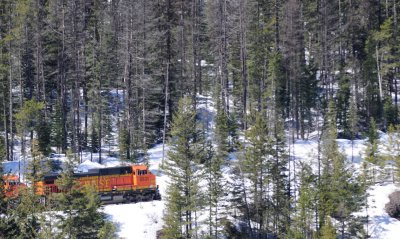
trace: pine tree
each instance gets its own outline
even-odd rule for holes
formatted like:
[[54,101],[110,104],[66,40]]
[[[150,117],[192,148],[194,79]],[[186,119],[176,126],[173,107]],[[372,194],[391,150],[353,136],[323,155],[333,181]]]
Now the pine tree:
[[[5,157],[6,159],[6,147],[4,137],[0,137],[0,161],[1,163]],[[0,162],[1,167],[2,165]]]
[[384,146],[385,150],[388,153],[382,157],[387,161],[387,163],[385,163],[390,165],[390,177],[394,184],[394,182],[399,180],[399,176],[400,176],[399,172],[400,160],[400,145],[399,130],[399,126],[397,126],[389,125],[387,132],[388,139],[387,142]]
[[165,225],[163,228],[163,234],[164,238],[168,239],[177,238],[184,238],[184,235],[182,233],[182,229],[184,225],[182,217],[183,213],[183,205],[178,204],[184,201],[183,197],[180,190],[177,185],[171,185],[166,189],[166,194],[167,200],[165,206],[168,209],[164,213],[163,218]]
[[206,146],[208,153],[205,163],[204,162],[206,172],[205,179],[208,184],[207,194],[206,196],[207,200],[207,204],[209,216],[206,222],[209,228],[208,235],[211,238],[219,238],[221,235],[220,229],[221,227],[221,220],[223,216],[222,206],[224,202],[224,194],[226,182],[222,172],[226,159],[220,156],[213,152],[211,142]]
[[[114,236],[115,230],[114,226],[107,221],[104,213],[100,210],[101,202],[95,188],[89,185],[78,185],[74,178],[73,171],[74,165],[70,156],[69,160],[60,178],[56,182],[57,186],[62,192],[56,195],[55,202],[58,210],[62,211],[62,214],[57,214],[57,229],[59,237],[76,238],[99,238],[100,234],[104,238],[109,238]],[[112,230],[105,232],[107,228]]]
[[[206,141],[206,148],[207,153],[204,164],[206,172],[205,179],[208,183],[207,196],[207,204],[209,216],[208,220],[206,222],[209,228],[208,236],[211,238],[219,238],[221,234],[220,230],[221,226],[222,212],[221,207],[224,202],[223,194],[224,192],[224,188],[227,183],[224,178],[223,173],[223,168],[227,163],[229,147],[229,131],[230,129],[229,120],[225,112],[221,108],[217,106],[217,112],[214,138],[212,142]],[[213,143],[216,145],[215,150],[213,150]]]
[[299,196],[297,201],[296,208],[293,220],[291,232],[293,238],[299,239],[306,238],[311,238],[315,232],[313,228],[314,221],[314,217],[315,203],[317,196],[317,175],[314,174],[310,165],[306,163],[301,163],[300,168],[300,175],[299,173],[300,181]]
[[374,118],[371,118],[370,122],[370,126],[368,132],[368,139],[366,143],[366,148],[364,154],[365,155],[364,160],[364,167],[368,176],[369,180],[372,184],[376,182],[376,167],[378,166],[382,166],[382,161],[379,154],[379,137],[376,125]]
[[91,132],[90,136],[91,136],[90,142],[91,152],[92,154],[97,153],[99,152],[100,148],[99,149],[100,145],[99,133],[98,133],[100,125],[98,124],[98,120],[94,119],[94,122],[92,122],[91,127]]
[[168,184],[168,189],[166,193],[166,212],[164,216],[165,225],[164,230],[164,238],[192,238],[195,234],[197,229],[195,225],[196,217],[194,212],[199,211],[199,197],[200,192],[198,183],[200,170],[199,162],[203,160],[201,136],[198,132],[196,124],[196,113],[191,99],[185,96],[180,100],[178,109],[173,118],[171,132],[171,148],[168,154],[168,158],[165,163],[163,169],[165,174],[169,176],[170,180]]
[[42,156],[39,150],[38,144],[36,138],[32,142],[32,159],[29,163],[25,174],[25,178],[30,182],[30,187],[24,188],[19,191],[19,202],[15,208],[11,210],[12,215],[12,219],[16,225],[16,229],[15,238],[38,238],[42,229],[41,224],[45,219],[46,216],[43,213],[45,209],[44,205],[40,203],[42,198],[37,193],[38,187],[37,182],[42,179],[43,175],[45,169],[42,168]]
[[51,147],[50,149],[51,143],[51,133],[50,122],[42,116],[43,117],[39,117],[37,126],[35,128],[36,133],[37,131],[38,144],[39,150],[43,156],[48,156],[51,152]]
[[323,221],[327,221],[326,222],[321,229],[321,234],[320,238],[323,239],[336,239],[337,237],[336,231],[331,222],[330,218],[328,218]]
[[39,143],[38,139],[33,139],[31,145],[31,152],[32,158],[33,159],[28,162],[27,172],[25,174],[26,179],[33,184],[31,188],[32,188],[32,191],[35,191],[36,183],[42,180],[44,174],[48,172],[50,170],[44,167],[43,168],[44,157],[40,150]]
[[31,190],[24,190],[20,192],[20,196],[21,200],[17,207],[13,213],[14,213],[13,217],[17,226],[15,236],[15,238],[37,238],[40,231],[40,225],[41,217],[40,213],[42,213],[43,209],[42,205],[38,205],[39,197]]
[[[3,162],[4,155],[3,154],[0,158],[0,215],[2,215],[0,218],[0,238],[10,238],[13,236],[10,232],[15,225],[11,224],[12,220],[10,220],[10,211],[8,207],[8,203],[6,198],[4,185],[5,185],[4,177]],[[1,137],[0,142],[3,142],[2,143],[0,147],[2,152],[4,153],[5,152],[3,140]]]
[[[339,222],[340,234],[343,237],[348,234],[347,227],[353,220],[359,220],[352,215],[352,213],[360,210],[365,196],[365,188],[360,179],[354,175],[354,170],[349,165],[344,154],[340,150],[336,140],[337,136],[336,130],[335,109],[333,101],[331,101],[329,107],[327,115],[326,126],[322,138],[322,172],[318,186],[318,191],[319,198],[318,205],[320,234],[328,233],[330,235],[331,225],[329,225],[330,221],[324,221],[331,217],[335,219]],[[325,233],[324,228],[327,230]]]
[[116,226],[111,222],[110,221],[106,221],[105,223],[99,231],[97,237],[99,239],[113,239],[118,238],[116,234],[117,230]]
[[[270,218],[277,215],[271,212],[273,206],[268,202],[273,199],[268,195],[275,190],[271,187],[270,189],[272,169],[272,163],[270,158],[275,154],[273,148],[274,142],[265,120],[261,114],[257,114],[254,125],[247,130],[246,137],[249,143],[246,143],[244,155],[243,170],[245,177],[249,180],[250,184],[248,188],[252,197],[251,205],[245,205],[249,208],[245,215],[248,219],[250,225],[250,220],[255,221],[258,225],[256,229],[259,236],[260,236],[267,232],[264,230],[270,230],[276,233],[278,228],[269,228]],[[272,222],[276,227],[276,222]],[[250,212],[253,212],[249,215],[246,215]],[[247,190],[245,187],[243,190]]]
[[73,201],[73,193],[78,193],[74,187],[77,187],[76,183],[73,179],[73,165],[71,156],[69,153],[68,157],[69,161],[67,162],[66,167],[60,177],[57,181],[57,186],[62,192],[62,193],[55,195],[55,202],[57,202],[59,210],[63,211],[64,215],[57,215],[56,217],[59,222],[57,227],[60,231],[60,235],[70,238],[76,236],[73,231],[73,225],[72,225],[74,205],[72,205]]
[[290,212],[291,204],[290,206],[291,195],[289,182],[288,175],[290,173],[288,169],[288,161],[289,157],[287,151],[285,134],[284,129],[284,123],[280,119],[276,119],[274,126],[273,141],[274,139],[273,152],[271,166],[271,177],[273,188],[273,197],[272,201],[273,205],[273,216],[274,220],[273,223],[274,233],[280,237],[285,237],[289,231],[290,223]]
[[[4,194],[3,181],[3,169],[1,160],[0,162],[0,213],[2,216],[0,219],[0,235],[4,238],[39,238],[42,230],[41,222],[45,220],[45,216],[41,213],[44,211],[44,206],[38,202],[40,202],[40,197],[36,193],[36,183],[41,177],[40,161],[37,155],[33,155],[33,160],[29,162],[28,169],[25,178],[29,180],[32,186],[29,188],[20,189],[18,199],[6,199]],[[36,148],[32,152],[38,152]],[[35,139],[33,142],[37,142]],[[37,148],[37,144],[35,144]]]
[[[325,124],[326,124],[325,129],[322,136],[321,151],[321,173],[318,186],[319,194],[318,206],[319,216],[318,221],[320,230],[325,223],[324,221],[327,216],[331,214],[334,207],[332,200],[334,196],[331,184],[332,180],[334,167],[335,162],[342,162],[344,158],[343,154],[339,152],[338,146],[336,140],[337,135],[336,130],[336,115],[334,107],[334,102],[332,101],[330,102]],[[334,182],[335,184],[339,182]]]
[[119,135],[118,142],[120,159],[124,161],[130,161],[131,159],[130,140],[129,131],[126,129],[121,127],[119,130]]
[[391,125],[396,124],[399,122],[398,119],[398,113],[399,113],[398,109],[394,103],[393,105],[393,99],[388,97],[388,98],[385,99],[383,108],[385,121],[386,122],[386,126],[390,126]]
[[338,130],[343,131],[343,135],[346,139],[347,138],[351,137],[350,126],[350,120],[348,117],[348,112],[350,111],[351,95],[351,82],[349,74],[347,74],[344,70],[344,66],[340,66],[338,83],[340,88],[337,94],[337,112]]
[[230,134],[230,129],[231,123],[230,125],[229,119],[227,115],[221,108],[222,107],[218,107],[217,110],[215,130],[215,141],[217,148],[216,152],[218,157],[221,159],[226,159],[228,155],[230,148],[230,144],[229,140]]
[[[20,110],[15,116],[17,128],[20,137],[22,142],[21,153],[24,157],[25,153],[25,147],[24,149],[25,141],[25,136],[26,132],[30,132],[30,138],[31,150],[33,147],[34,131],[41,130],[39,124],[40,118],[41,118],[40,114],[44,107],[44,103],[38,102],[34,99],[30,99],[32,100],[25,101],[24,104]],[[45,131],[41,131],[41,136],[46,136],[42,138],[41,144],[45,152],[49,150],[45,148],[49,146],[44,144],[48,141],[48,130],[43,130]],[[42,139],[45,138],[45,140]]]
[[[375,46],[374,56],[376,60],[376,65],[378,77],[378,83],[381,106],[383,110],[383,121],[385,129],[390,124],[398,123],[398,108],[393,106],[392,101],[392,85],[396,85],[395,80],[396,71],[400,65],[397,60],[400,53],[398,40],[395,36],[394,29],[393,17],[388,17],[381,25],[379,30],[372,32],[371,37]],[[397,92],[394,92],[397,101]]]
[[359,120],[357,112],[357,103],[354,96],[352,96],[350,100],[350,104],[349,109],[347,114],[348,114],[347,118],[348,122],[348,133],[350,136],[352,147],[352,155],[351,153],[352,160],[352,164],[354,161],[354,141],[358,132],[358,122]]
[[63,143],[63,128],[62,115],[61,108],[59,103],[56,103],[55,106],[53,113],[51,117],[52,118],[51,125],[51,145],[55,146],[57,150],[57,153],[60,153],[62,151]]

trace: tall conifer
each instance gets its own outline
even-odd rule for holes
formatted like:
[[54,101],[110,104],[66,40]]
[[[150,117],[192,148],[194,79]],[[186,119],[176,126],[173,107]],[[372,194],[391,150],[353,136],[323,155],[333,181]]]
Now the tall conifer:
[[166,211],[164,217],[165,222],[164,229],[164,234],[166,239],[181,238],[192,238],[195,234],[197,229],[195,225],[196,217],[195,212],[199,211],[199,197],[200,190],[198,185],[200,168],[199,162],[202,161],[204,156],[202,150],[201,136],[198,132],[196,124],[196,113],[191,98],[185,96],[180,100],[178,109],[173,118],[171,133],[171,148],[169,152],[163,168],[164,172],[169,176],[168,189],[166,193]]

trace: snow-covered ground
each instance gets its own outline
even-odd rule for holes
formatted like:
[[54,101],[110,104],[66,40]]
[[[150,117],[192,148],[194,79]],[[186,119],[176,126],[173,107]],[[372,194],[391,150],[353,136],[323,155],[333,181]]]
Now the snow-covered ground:
[[373,186],[368,190],[370,196],[368,199],[368,205],[369,203],[368,212],[369,217],[368,232],[372,235],[371,239],[396,239],[400,238],[400,221],[390,217],[388,215],[385,211],[385,205],[389,200],[388,196],[394,191],[400,189],[399,187],[389,183],[381,185]]
[[[155,238],[156,232],[162,228],[163,223],[162,218],[164,207],[164,200],[159,201],[138,203],[134,204],[110,205],[105,206],[105,212],[110,215],[112,220],[117,223],[119,231],[119,236],[124,238],[141,239]],[[369,206],[368,211],[369,218],[368,231],[372,239],[395,239],[400,238],[400,221],[389,217],[385,211],[384,207],[388,200],[388,195],[396,190],[400,190],[400,187],[390,183],[372,186],[368,191],[369,196],[368,201]],[[361,161],[361,155],[365,147],[365,140],[355,140],[352,151],[351,141],[341,139],[337,141],[350,160],[353,151],[354,167],[358,168]],[[294,147],[295,160],[308,160],[317,153],[317,141],[307,141],[297,140]],[[150,162],[150,167],[153,172],[157,174],[162,158],[162,145],[160,144],[149,150]],[[162,195],[165,195],[166,180],[168,180],[164,174],[157,177],[160,190]],[[362,212],[365,216],[367,212]]]
[[147,239],[156,238],[156,232],[162,228],[162,218],[164,206],[164,201],[154,201],[152,202],[143,202],[135,204],[111,205],[105,206],[104,212],[108,214],[113,222],[115,222],[119,231],[118,234],[121,238],[134,238],[141,239],[139,238]]
[[[104,206],[104,211],[117,226],[119,237],[127,239],[151,239],[156,238],[157,231],[161,229],[163,225],[162,217],[165,205],[164,198],[160,201],[144,202],[137,203],[110,205]],[[389,217],[384,210],[385,205],[388,201],[388,195],[396,190],[400,190],[400,187],[390,183],[383,183],[372,187],[368,191],[369,196],[368,201],[369,207],[363,212],[359,213],[363,215],[369,215],[368,231],[372,239],[391,239],[400,238],[400,221]],[[290,146],[293,167],[300,161],[307,161],[316,166],[317,162],[311,160],[316,158],[318,144],[314,137],[310,140],[297,140],[294,145]],[[153,173],[157,175],[157,184],[159,185],[161,195],[164,197],[167,185],[167,177],[161,173],[160,168],[163,156],[163,147],[161,143],[148,150],[149,157],[150,169]],[[365,140],[356,140],[352,143],[348,140],[339,139],[338,143],[355,169],[359,170],[362,160],[362,155],[365,148]],[[92,168],[108,167],[120,165],[122,163],[116,158],[103,156],[103,164],[97,163],[98,159],[98,155],[90,155],[90,153],[82,153],[82,163],[78,166],[77,171],[86,171]],[[214,125],[213,120],[216,112],[210,97],[200,96],[199,113],[199,119],[204,123],[207,128],[212,129]],[[18,174],[18,168],[24,168],[23,161],[4,162],[5,172]],[[54,155],[62,161],[65,160],[65,155]],[[381,135],[381,141],[384,142],[388,139],[385,135]],[[169,147],[165,146],[165,158]],[[212,137],[212,130],[209,130],[209,136]],[[15,152],[19,150],[17,145]],[[234,154],[231,158],[235,160]]]
[[[105,206],[104,210],[117,225],[119,231],[118,235],[123,238],[130,239],[149,239],[156,238],[156,232],[162,228],[162,219],[164,207],[164,201],[143,202],[130,204],[110,205]],[[148,151],[150,159],[150,169],[154,174],[159,175],[157,178],[157,183],[160,187],[160,191],[161,195],[165,195],[166,180],[166,176],[160,175],[159,170],[162,158],[162,145],[161,143]]]

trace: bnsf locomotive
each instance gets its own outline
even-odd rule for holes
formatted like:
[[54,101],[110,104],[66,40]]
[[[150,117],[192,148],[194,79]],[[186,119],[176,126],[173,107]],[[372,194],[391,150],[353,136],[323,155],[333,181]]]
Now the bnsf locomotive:
[[15,175],[6,175],[4,176],[3,177],[3,190],[4,188],[6,198],[13,198],[18,196],[19,190],[27,186],[19,181],[19,177]]
[[[91,169],[85,173],[76,173],[73,175],[78,185],[82,187],[86,185],[92,186],[98,192],[103,203],[110,203],[133,202],[153,200],[160,200],[161,196],[158,189],[158,185],[156,185],[156,176],[150,172],[145,165],[133,165],[129,166],[122,166],[109,168]],[[56,185],[57,180],[62,175],[58,174],[49,174],[44,176],[42,181],[36,183],[36,191],[38,195],[45,196],[55,193],[58,193],[62,191]],[[17,190],[18,188],[14,186],[13,190]]]

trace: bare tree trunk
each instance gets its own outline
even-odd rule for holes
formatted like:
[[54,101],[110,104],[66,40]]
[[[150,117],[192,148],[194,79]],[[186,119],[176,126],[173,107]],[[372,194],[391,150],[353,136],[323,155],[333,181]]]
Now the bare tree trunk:
[[[124,65],[124,84],[125,82],[124,93],[125,97],[124,98],[124,108],[125,126],[128,133],[128,145],[126,154],[128,162],[131,158],[131,145],[133,126],[133,108],[132,102],[133,104],[132,85],[132,74],[131,70],[132,64],[131,48],[131,44],[133,37],[131,20],[129,19],[126,24],[126,37],[125,42],[126,40],[125,51],[126,57]],[[132,9],[129,5],[128,10],[128,15],[130,19],[132,15]]]
[[146,1],[144,0],[142,1],[143,11],[143,16],[142,14],[143,19],[142,28],[143,33],[142,46],[142,52],[143,56],[142,65],[141,79],[142,99],[142,138],[143,136],[142,143],[142,147],[146,147],[147,142],[146,133],[146,88],[145,81],[147,80],[146,77],[145,73],[147,57],[146,50],[147,50],[147,46],[146,44],[147,40],[146,29],[147,31],[146,23],[147,25],[146,18]]
[[191,2],[192,8],[191,12],[192,12],[191,32],[191,36],[192,60],[192,69],[193,67],[192,74],[193,88],[192,97],[194,104],[196,101],[196,95],[198,91],[198,69],[197,65],[198,59],[197,61],[198,55],[197,57],[198,51],[198,44],[199,44],[197,36],[198,32],[197,25],[197,1],[199,0],[192,0]]
[[[13,150],[14,146],[13,143],[14,139],[13,126],[13,92],[12,94],[13,86],[12,82],[13,80],[13,68],[12,53],[13,55],[12,48],[12,41],[9,41],[8,46],[9,55],[8,64],[9,64],[8,71],[9,69],[8,76],[8,105],[8,118],[9,126],[8,131],[7,133],[7,129],[5,129],[6,133],[5,133],[7,152],[7,159],[11,161],[13,161],[14,156],[13,155]],[[9,14],[8,31],[11,32],[12,30],[12,11],[10,6],[9,12],[10,10]],[[10,140],[7,138],[10,137]],[[6,117],[6,121],[7,123],[7,119]],[[7,134],[9,133],[10,135]]]
[[177,84],[178,88],[179,96],[182,97],[184,93],[188,90],[188,86],[186,80],[186,63],[186,53],[185,28],[185,20],[186,20],[184,15],[185,11],[185,0],[181,0],[180,3],[180,9],[179,32],[179,36],[180,40],[179,44],[180,62],[179,61],[180,69],[180,76]]
[[277,51],[279,51],[280,45],[280,29],[279,22],[280,24],[279,17],[279,7],[278,2],[279,4],[280,0],[275,0],[274,8],[275,20],[275,46]]
[[[250,215],[250,211],[249,206],[248,199],[246,191],[245,181],[244,174],[241,167],[241,162],[239,162],[240,178],[242,185],[241,184],[243,191],[244,201],[246,209],[247,221],[247,222],[250,232],[251,238],[253,235],[253,231],[251,223]],[[268,216],[267,218],[269,218]]]
[[[394,29],[393,36],[396,42],[398,42],[398,26],[397,13],[397,9],[396,0],[393,0],[393,31]],[[397,73],[399,73],[399,67],[395,67],[394,72],[395,77],[394,78],[395,96],[395,105],[397,110],[398,108],[398,83],[397,81],[399,80],[397,76],[396,78]]]
[[[103,137],[102,133],[103,123],[103,108],[101,96],[99,98],[99,106],[98,104],[99,110],[99,130],[99,164],[102,164],[102,139]],[[99,95],[101,94],[102,86],[102,81],[103,80],[99,79],[99,90],[98,88]]]
[[168,93],[169,75],[169,63],[167,63],[166,66],[166,73],[165,90],[165,96],[164,113],[163,131],[163,141],[162,158],[162,165],[163,165],[165,157],[165,151],[166,133],[167,117],[168,103],[167,105],[168,99]]
[[[19,100],[19,104],[22,109],[23,106],[23,101],[24,91],[22,74],[21,63],[19,65],[19,81],[20,91]],[[25,139],[23,135],[22,136],[20,140],[21,142],[21,153],[23,162],[25,162]],[[21,159],[19,159],[18,164],[19,179],[20,177],[21,179]],[[18,53],[19,55],[19,59],[21,59],[21,53],[20,49]]]
[[5,135],[6,152],[6,159],[9,160],[10,160],[10,146],[9,139],[8,118],[7,109],[6,96],[4,91],[2,95],[3,113],[3,121],[4,125]]
[[246,17],[247,19],[246,12],[246,1],[244,0],[240,0],[239,5],[239,11],[240,17],[239,15],[240,41],[240,47],[241,69],[242,84],[243,92],[242,98],[243,112],[243,129],[246,130],[247,128],[247,106],[248,90],[247,67],[247,48],[246,44],[247,34]]
[[88,124],[89,106],[89,102],[88,91],[86,83],[85,83],[83,88],[83,92],[84,110],[84,130],[83,141],[84,141],[82,145],[83,148],[85,148],[89,145],[87,145],[88,141]]
[[229,93],[228,60],[228,55],[227,57],[228,52],[227,45],[228,41],[227,30],[227,4],[226,0],[218,0],[218,30],[217,28],[218,34],[218,43],[217,41],[218,47],[218,66],[217,73],[219,77],[220,91],[221,100],[223,108],[225,113],[229,114]]
[[376,58],[376,62],[378,78],[379,90],[380,101],[384,100],[383,99],[382,81],[381,71],[380,64],[379,54],[378,45],[376,45],[376,53],[375,51]]
[[[9,160],[13,161],[14,159],[13,151],[14,147],[14,141],[13,122],[13,92],[12,94],[13,86],[12,82],[13,80],[13,64],[12,59],[10,56],[9,63],[9,109],[9,129],[10,137],[9,148],[10,146],[9,155]],[[10,53],[11,55],[11,40],[9,44]]]
[[[60,65],[60,69],[59,78],[61,87],[60,88],[61,93],[62,125],[63,125],[62,130],[62,152],[66,153],[67,147],[67,97],[66,76],[66,70],[65,47],[66,43],[65,34],[65,11],[64,7],[62,7],[62,44]],[[63,6],[64,6],[64,2],[63,0],[61,6]]]

